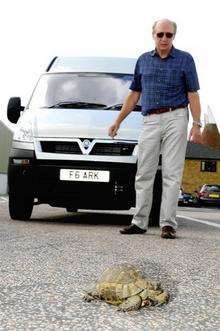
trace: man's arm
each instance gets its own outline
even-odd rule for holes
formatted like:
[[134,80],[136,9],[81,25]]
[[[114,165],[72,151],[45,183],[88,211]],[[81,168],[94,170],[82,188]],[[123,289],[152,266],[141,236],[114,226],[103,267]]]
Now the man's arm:
[[191,114],[193,119],[193,123],[189,136],[189,140],[195,143],[201,143],[201,130],[200,121],[201,111],[200,100],[198,92],[188,92],[188,99],[189,101]]
[[114,124],[109,128],[108,133],[113,139],[117,133],[118,130],[122,121],[127,117],[134,108],[136,105],[140,97],[141,92],[135,91],[131,91],[127,96],[120,112]]

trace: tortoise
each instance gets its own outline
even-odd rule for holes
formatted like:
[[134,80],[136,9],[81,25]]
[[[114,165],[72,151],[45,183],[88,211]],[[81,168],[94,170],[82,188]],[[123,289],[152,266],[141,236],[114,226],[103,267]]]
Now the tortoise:
[[160,305],[168,302],[169,298],[169,294],[161,289],[160,283],[155,282],[148,278],[143,278],[137,268],[131,265],[120,265],[107,268],[102,274],[98,281],[90,289],[85,291],[84,300],[89,302],[96,299],[104,300],[107,303],[118,306],[118,310],[124,311],[137,310],[143,306]]

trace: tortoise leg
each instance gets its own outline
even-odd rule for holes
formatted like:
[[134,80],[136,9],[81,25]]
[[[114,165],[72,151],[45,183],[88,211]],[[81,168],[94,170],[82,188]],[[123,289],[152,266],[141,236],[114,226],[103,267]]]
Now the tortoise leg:
[[83,295],[83,300],[87,301],[88,302],[89,302],[96,299],[100,299],[100,296],[98,292],[94,289],[91,289],[93,290],[85,291],[84,297]]
[[83,296],[83,300],[89,302],[93,300],[95,300],[95,298],[91,295],[89,293],[85,293]]
[[138,310],[141,306],[142,300],[140,296],[139,295],[135,295],[133,296],[132,296],[126,299],[125,300],[123,303],[118,306],[118,310],[123,311]]

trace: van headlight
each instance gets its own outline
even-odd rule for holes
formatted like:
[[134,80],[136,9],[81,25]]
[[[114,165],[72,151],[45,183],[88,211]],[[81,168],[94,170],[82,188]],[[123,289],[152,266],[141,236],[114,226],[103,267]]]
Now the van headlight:
[[32,142],[33,144],[33,134],[32,127],[31,123],[24,122],[20,124],[18,124],[18,125],[15,129],[13,140],[25,142]]

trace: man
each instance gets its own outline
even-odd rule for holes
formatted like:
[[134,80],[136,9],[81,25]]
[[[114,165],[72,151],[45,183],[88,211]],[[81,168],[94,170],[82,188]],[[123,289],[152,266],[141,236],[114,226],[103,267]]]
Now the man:
[[138,143],[138,166],[135,183],[136,195],[136,210],[131,225],[120,231],[123,234],[142,234],[147,231],[149,214],[151,209],[154,179],[157,169],[160,152],[162,155],[162,170],[163,186],[160,218],[161,238],[175,239],[177,226],[176,217],[176,212],[178,201],[178,196],[184,164],[187,141],[188,109],[189,104],[193,120],[193,124],[188,138],[195,143],[199,143],[201,138],[200,103],[198,92],[199,86],[194,60],[190,54],[174,48],[173,43],[177,28],[176,23],[165,19],[154,22],[152,32],[155,43],[155,50],[142,54],[137,61],[133,80],[130,87],[130,91],[115,122],[109,129],[109,135],[114,138],[123,120],[133,109],[141,96],[141,101],[143,120],[143,124]]

